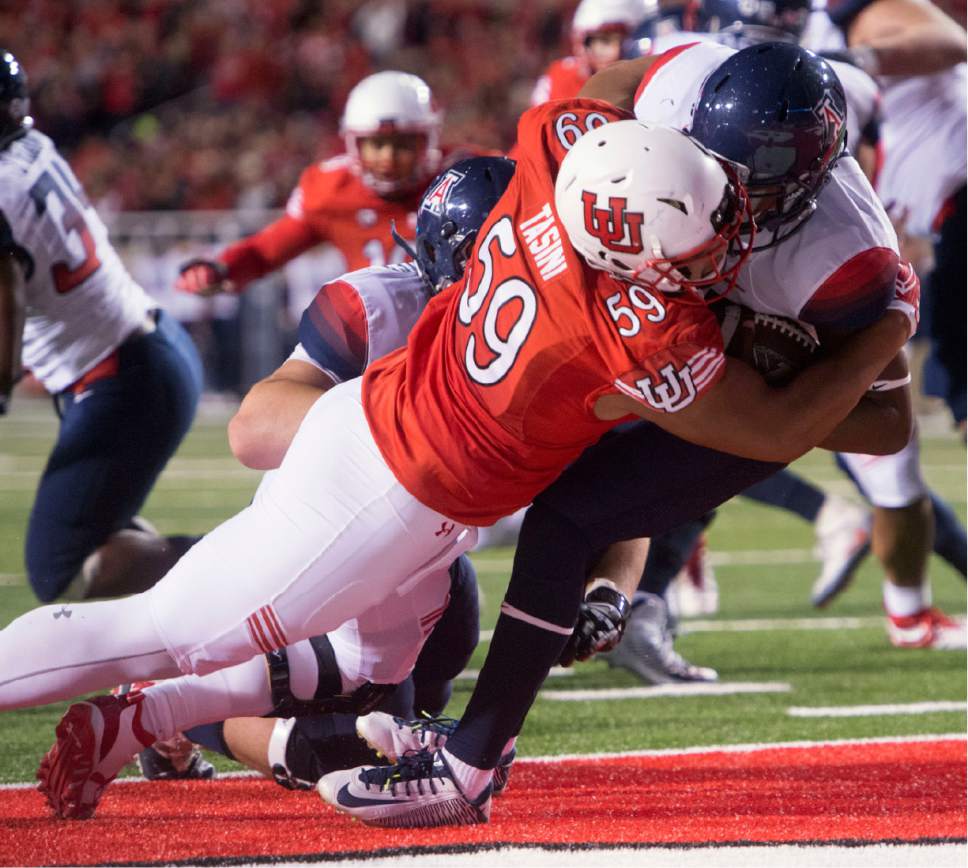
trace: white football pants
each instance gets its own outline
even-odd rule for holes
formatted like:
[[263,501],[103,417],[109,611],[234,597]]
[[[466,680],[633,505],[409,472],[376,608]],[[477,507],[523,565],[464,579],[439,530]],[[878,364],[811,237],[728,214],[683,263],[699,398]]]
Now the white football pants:
[[921,472],[920,463],[919,435],[916,427],[911,440],[901,451],[891,455],[870,455],[839,453],[854,475],[864,495],[874,506],[893,509],[905,507],[926,496],[928,491]]
[[[128,681],[211,672],[276,648],[347,625],[340,635],[397,628],[407,621],[418,652],[423,626],[432,620],[445,601],[444,568],[475,543],[476,530],[452,521],[420,503],[400,485],[384,463],[363,414],[359,379],[332,388],[312,407],[302,423],[279,469],[266,476],[252,504],[199,541],[151,591],[124,600],[37,608],[0,631],[0,709],[42,704]],[[402,660],[364,660],[361,654],[357,677],[392,684]],[[334,637],[342,665],[354,640]],[[405,619],[392,613],[404,606]]]

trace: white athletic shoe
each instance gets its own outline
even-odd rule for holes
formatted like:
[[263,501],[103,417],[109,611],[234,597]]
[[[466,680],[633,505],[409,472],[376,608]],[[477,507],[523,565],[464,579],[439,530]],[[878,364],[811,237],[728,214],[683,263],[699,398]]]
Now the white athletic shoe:
[[379,755],[395,763],[406,753],[425,749],[436,750],[445,746],[448,737],[457,726],[457,721],[451,718],[429,718],[411,721],[382,712],[376,711],[357,718],[356,726],[357,734]]
[[665,597],[671,616],[675,619],[712,615],[719,611],[719,590],[715,575],[707,555],[705,535],[701,535],[697,541],[688,560],[667,589]]
[[37,772],[38,788],[45,797],[56,818],[86,819],[92,816],[106,788],[134,755],[150,745],[156,739],[140,725],[142,694],[136,691],[122,696],[101,696],[71,705],[56,728],[56,741],[43,759]]
[[480,824],[489,821],[492,787],[490,783],[475,800],[468,799],[458,785],[441,751],[420,751],[403,755],[398,763],[390,766],[362,767],[332,772],[322,777],[316,786],[322,799],[340,811],[373,826],[405,828]]
[[901,648],[929,648],[937,650],[965,650],[968,645],[968,631],[964,622],[950,618],[937,608],[930,607],[910,617],[900,617],[888,616],[886,624],[888,635],[893,646]]
[[870,551],[872,517],[868,510],[836,495],[828,495],[818,514],[815,524],[816,543],[815,554],[822,562],[821,573],[812,586],[811,601],[815,607],[824,607],[848,586],[861,562]]
[[[448,738],[454,731],[459,723],[456,719],[444,717],[427,718],[410,721],[381,712],[372,712],[358,718],[356,726],[357,733],[378,755],[395,764],[408,753],[424,750],[439,750],[445,746]],[[501,757],[493,775],[492,784],[493,795],[500,795],[507,787],[516,752],[512,745],[509,750]]]
[[646,593],[637,597],[620,643],[611,651],[601,655],[611,667],[623,668],[634,673],[645,682],[652,684],[702,682],[713,682],[718,680],[718,673],[714,669],[691,664],[675,651],[668,609],[664,600],[658,595]]

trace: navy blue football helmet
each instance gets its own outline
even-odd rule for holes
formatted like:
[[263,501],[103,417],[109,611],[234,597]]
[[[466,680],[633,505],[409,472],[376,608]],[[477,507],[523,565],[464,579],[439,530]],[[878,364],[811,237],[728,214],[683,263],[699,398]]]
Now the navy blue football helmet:
[[799,42],[806,27],[811,10],[811,0],[702,0],[697,15],[699,30],[720,35],[726,43],[741,47],[768,41],[780,41]]
[[794,231],[816,210],[816,199],[836,162],[845,153],[847,108],[843,87],[830,65],[816,54],[791,43],[759,43],[739,51],[718,67],[704,83],[693,116],[690,134],[713,152],[749,170],[747,184],[758,230],[757,249],[777,243]]
[[461,279],[468,258],[481,226],[506,189],[514,173],[515,161],[502,157],[474,157],[458,161],[434,179],[423,196],[417,213],[415,251],[394,230],[393,237],[415,260],[434,293]]
[[0,48],[0,148],[26,132],[34,124],[29,114],[30,103],[27,85],[27,77],[26,73],[13,54]]

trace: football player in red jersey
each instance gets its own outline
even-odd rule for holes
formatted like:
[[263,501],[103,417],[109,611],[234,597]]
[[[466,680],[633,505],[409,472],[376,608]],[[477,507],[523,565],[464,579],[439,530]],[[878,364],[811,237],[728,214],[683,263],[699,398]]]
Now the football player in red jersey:
[[[873,423],[877,442],[864,432],[864,446],[890,451],[909,435],[902,415],[863,394],[911,333],[918,312],[916,287],[894,299],[885,315],[787,386],[772,390],[747,364],[725,359],[718,324],[697,293],[706,284],[731,281],[739,265],[726,265],[726,254],[750,216],[747,195],[731,168],[677,130],[640,124],[605,102],[578,100],[548,104],[525,113],[520,126],[521,158],[509,187],[480,231],[464,279],[432,299],[404,347],[371,364],[365,377],[336,386],[311,406],[279,468],[267,475],[251,505],[208,535],[149,593],[75,608],[78,617],[54,619],[46,608],[26,614],[0,633],[0,708],[26,707],[125,681],[213,672],[307,636],[324,633],[407,592],[473,544],[475,529],[529,502],[590,444],[632,414],[703,445],[761,460],[788,461],[817,444],[847,448]],[[169,727],[172,709],[137,698],[100,697],[71,706],[39,774],[51,805],[60,816],[89,816],[122,761]],[[483,822],[490,812],[491,773],[441,751],[431,758],[440,811],[455,822]],[[418,822],[427,806],[392,802],[387,809]],[[205,592],[222,597],[219,606],[186,606]],[[570,626],[543,625],[563,643]],[[534,624],[526,611],[509,614]]]
[[620,59],[623,42],[646,17],[647,6],[644,0],[582,0],[575,12],[571,27],[572,55],[553,61],[537,82],[531,95],[531,105],[538,105],[550,99],[565,99],[575,97],[592,74]]
[[185,263],[175,286],[184,292],[206,294],[242,291],[246,284],[271,272],[318,244],[328,241],[341,250],[347,271],[403,260],[404,252],[391,241],[391,224],[412,231],[422,191],[440,167],[442,156],[439,144],[441,118],[428,85],[416,75],[386,70],[363,79],[350,92],[341,122],[347,153],[308,167],[288,200],[285,215],[254,235],[229,246],[214,260],[198,259]]

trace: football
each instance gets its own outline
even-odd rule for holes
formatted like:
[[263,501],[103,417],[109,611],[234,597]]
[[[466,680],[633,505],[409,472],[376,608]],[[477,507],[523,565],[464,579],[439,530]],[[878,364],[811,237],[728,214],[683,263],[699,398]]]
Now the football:
[[758,371],[771,386],[783,386],[812,362],[820,345],[815,330],[809,325],[790,318],[757,312],[736,303],[727,303],[716,313],[720,320],[726,354],[744,361]]

